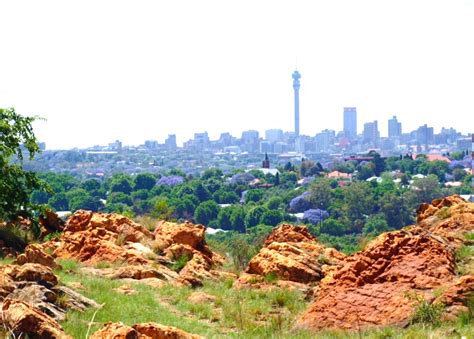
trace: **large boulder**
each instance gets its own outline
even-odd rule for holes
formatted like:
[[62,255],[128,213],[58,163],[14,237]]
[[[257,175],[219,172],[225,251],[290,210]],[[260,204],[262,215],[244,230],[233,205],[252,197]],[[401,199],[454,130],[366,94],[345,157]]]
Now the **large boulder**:
[[[346,258],[343,266],[325,277],[319,285],[314,302],[298,321],[296,327],[315,330],[331,328],[342,328],[356,330],[367,327],[391,325],[406,325],[412,317],[416,304],[421,300],[444,303],[447,314],[458,314],[460,310],[465,310],[467,297],[473,291],[474,283],[472,276],[457,278],[455,270],[456,265],[454,252],[465,240],[464,234],[474,229],[473,209],[474,204],[468,203],[456,196],[434,200],[432,204],[424,204],[418,210],[418,224],[401,230],[382,234],[371,242],[364,250]],[[437,300],[435,291],[441,288],[447,289]]]
[[139,251],[125,249],[122,245],[128,242],[139,242],[153,239],[152,233],[142,226],[123,216],[115,214],[97,213],[80,210],[69,218],[53,254],[55,257],[66,258],[73,258],[82,262],[92,264],[102,261],[112,262],[117,261],[121,261],[136,264],[144,264],[150,262],[140,254]]
[[252,258],[245,270],[245,274],[238,281],[244,284],[248,282],[259,278],[254,276],[263,276],[273,275],[279,279],[289,281],[306,284],[319,281],[324,277],[328,266],[339,265],[345,256],[336,250],[327,248],[317,242],[315,237],[311,235],[305,226],[288,225],[284,224],[275,229],[267,238],[264,246],[257,255]]
[[175,327],[161,325],[156,323],[142,323],[131,326],[127,326],[120,322],[114,323],[106,323],[103,328],[92,334],[91,339],[101,339],[105,338],[124,339],[145,339],[149,338],[158,339],[199,339],[204,337],[188,333]]
[[12,299],[8,299],[3,302],[2,311],[2,325],[8,332],[13,333],[16,338],[26,334],[31,339],[49,338],[53,339],[60,338],[72,338],[65,334],[58,322],[51,317],[22,301]]
[[58,285],[58,279],[49,267],[38,264],[28,263],[20,266],[16,265],[4,265],[0,266],[0,303],[7,299],[14,299],[25,303],[34,308],[59,321],[64,320],[67,310],[83,310],[89,307],[98,307],[98,304],[93,301],[66,287]]
[[41,246],[37,244],[30,244],[25,248],[25,252],[17,256],[16,262],[20,265],[27,263],[37,263],[55,269],[61,267],[55,261],[53,257],[45,252]]

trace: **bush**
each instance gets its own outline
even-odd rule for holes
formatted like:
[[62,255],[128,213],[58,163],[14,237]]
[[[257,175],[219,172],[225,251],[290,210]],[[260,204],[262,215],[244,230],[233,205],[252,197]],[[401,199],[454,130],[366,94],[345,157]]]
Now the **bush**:
[[440,325],[441,317],[443,315],[445,307],[442,303],[431,303],[423,298],[423,297],[418,295],[414,295],[409,298],[414,298],[417,302],[414,307],[414,310],[411,321],[412,324],[419,323],[427,325],[438,326]]

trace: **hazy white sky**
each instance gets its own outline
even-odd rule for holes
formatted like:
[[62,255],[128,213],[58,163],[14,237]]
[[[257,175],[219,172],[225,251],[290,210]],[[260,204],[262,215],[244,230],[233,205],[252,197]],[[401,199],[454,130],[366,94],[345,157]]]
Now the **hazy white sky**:
[[358,110],[358,127],[360,131],[364,122],[378,120],[382,135],[386,134],[388,118],[396,114],[407,132],[427,122],[437,133],[442,126],[455,128],[465,133],[474,131],[474,0],[344,1],[253,0],[125,1],[112,0],[74,1],[0,0],[0,107],[15,107],[21,114],[42,116],[48,121],[35,124],[36,135],[51,148],[69,148],[105,144],[119,138],[126,144],[139,144],[148,138],[163,142],[169,132],[177,134],[179,143],[190,138],[194,132],[208,131],[212,139],[227,131],[238,137],[242,130],[255,129],[261,131],[271,128],[293,129],[293,99],[291,74],[297,57],[301,80],[301,132],[311,136],[325,128],[342,130],[342,106],[356,106]]

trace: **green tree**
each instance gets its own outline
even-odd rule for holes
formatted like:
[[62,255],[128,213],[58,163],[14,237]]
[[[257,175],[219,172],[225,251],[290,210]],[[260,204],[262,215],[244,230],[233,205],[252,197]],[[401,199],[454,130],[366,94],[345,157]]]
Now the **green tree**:
[[171,207],[167,198],[160,197],[155,200],[153,208],[151,213],[152,217],[157,219],[164,220],[169,220],[173,214],[174,210],[172,206]]
[[353,182],[353,183],[343,188],[344,195],[344,199],[345,209],[348,217],[351,221],[355,232],[360,232],[362,226],[366,216],[371,215],[375,202],[370,185],[366,182]]
[[247,203],[250,202],[258,202],[263,198],[264,192],[263,190],[259,189],[250,189],[252,190],[248,190],[245,196],[245,200]]
[[196,196],[199,200],[201,202],[208,200],[212,197],[206,187],[200,182],[196,187],[195,190],[195,194]]
[[282,204],[282,200],[280,197],[276,196],[272,196],[266,203],[266,207],[269,209],[279,209],[280,205]]
[[135,191],[140,190],[151,190],[156,184],[156,176],[150,173],[141,173],[136,176],[135,176],[133,180],[134,184],[133,183],[133,188]]
[[57,193],[51,197],[48,201],[48,205],[52,207],[54,210],[59,211],[68,211],[69,209],[69,201],[64,192],[59,192],[61,193]]
[[82,188],[89,192],[96,191],[94,190],[99,190],[101,187],[101,185],[99,181],[95,179],[88,179],[81,183],[80,186]]
[[275,226],[280,223],[283,219],[283,216],[281,211],[277,210],[268,210],[263,213],[261,217],[260,222],[262,224],[273,226]]
[[232,229],[237,231],[241,233],[245,233],[246,228],[245,227],[245,211],[242,207],[238,206],[234,206],[232,210],[232,213],[230,219],[232,227]]
[[31,216],[33,212],[38,210],[38,206],[31,203],[30,198],[31,194],[34,190],[47,191],[47,186],[32,172],[26,171],[22,168],[23,154],[24,151],[28,152],[30,159],[33,159],[34,155],[39,152],[39,147],[31,125],[37,119],[34,117],[24,117],[18,114],[12,109],[0,109],[0,219],[7,220],[12,220],[22,213]]
[[197,206],[197,207],[194,214],[194,218],[196,222],[204,225],[208,225],[210,221],[211,221],[217,218],[219,211],[219,207],[216,202],[215,203],[212,199],[207,201],[203,202]]
[[130,176],[129,176],[125,174],[114,174],[110,180],[110,191],[113,192],[122,192],[126,194],[130,194],[132,192],[132,188],[133,182]]
[[386,232],[390,230],[390,228],[383,214],[377,214],[375,215],[371,215],[367,220],[363,228],[363,234],[368,235],[368,234],[377,235],[381,233]]
[[233,211],[231,207],[229,206],[230,207],[221,208],[218,214],[217,219],[217,223],[219,228],[226,230],[231,230],[232,228],[231,216]]
[[309,199],[313,206],[322,209],[327,210],[331,204],[332,200],[332,189],[330,184],[330,180],[324,178],[320,178],[315,181],[312,185],[310,189],[310,194]]
[[208,168],[210,169],[206,169],[200,179],[207,180],[212,178],[219,179],[223,176],[223,174],[222,170],[215,168]]
[[113,192],[108,196],[107,201],[107,203],[116,204],[120,203],[128,206],[132,206],[133,204],[132,198],[128,195],[122,192]]
[[246,214],[245,221],[245,225],[248,227],[253,227],[259,224],[263,214],[268,210],[265,206],[256,206],[249,210],[250,211]]

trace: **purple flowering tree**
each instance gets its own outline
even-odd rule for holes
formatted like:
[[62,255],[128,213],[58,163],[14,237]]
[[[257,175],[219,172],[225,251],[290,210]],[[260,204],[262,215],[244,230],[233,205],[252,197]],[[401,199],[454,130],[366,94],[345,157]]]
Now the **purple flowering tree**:
[[184,182],[184,178],[180,176],[163,176],[158,180],[157,185],[172,186],[178,185]]
[[290,201],[289,207],[289,211],[293,213],[300,213],[312,208],[313,207],[311,202],[310,201],[310,192],[305,192],[300,195],[294,198]]
[[309,223],[313,224],[317,224],[323,221],[329,217],[329,213],[325,210],[319,209],[310,209],[305,211],[304,212],[303,221]]

